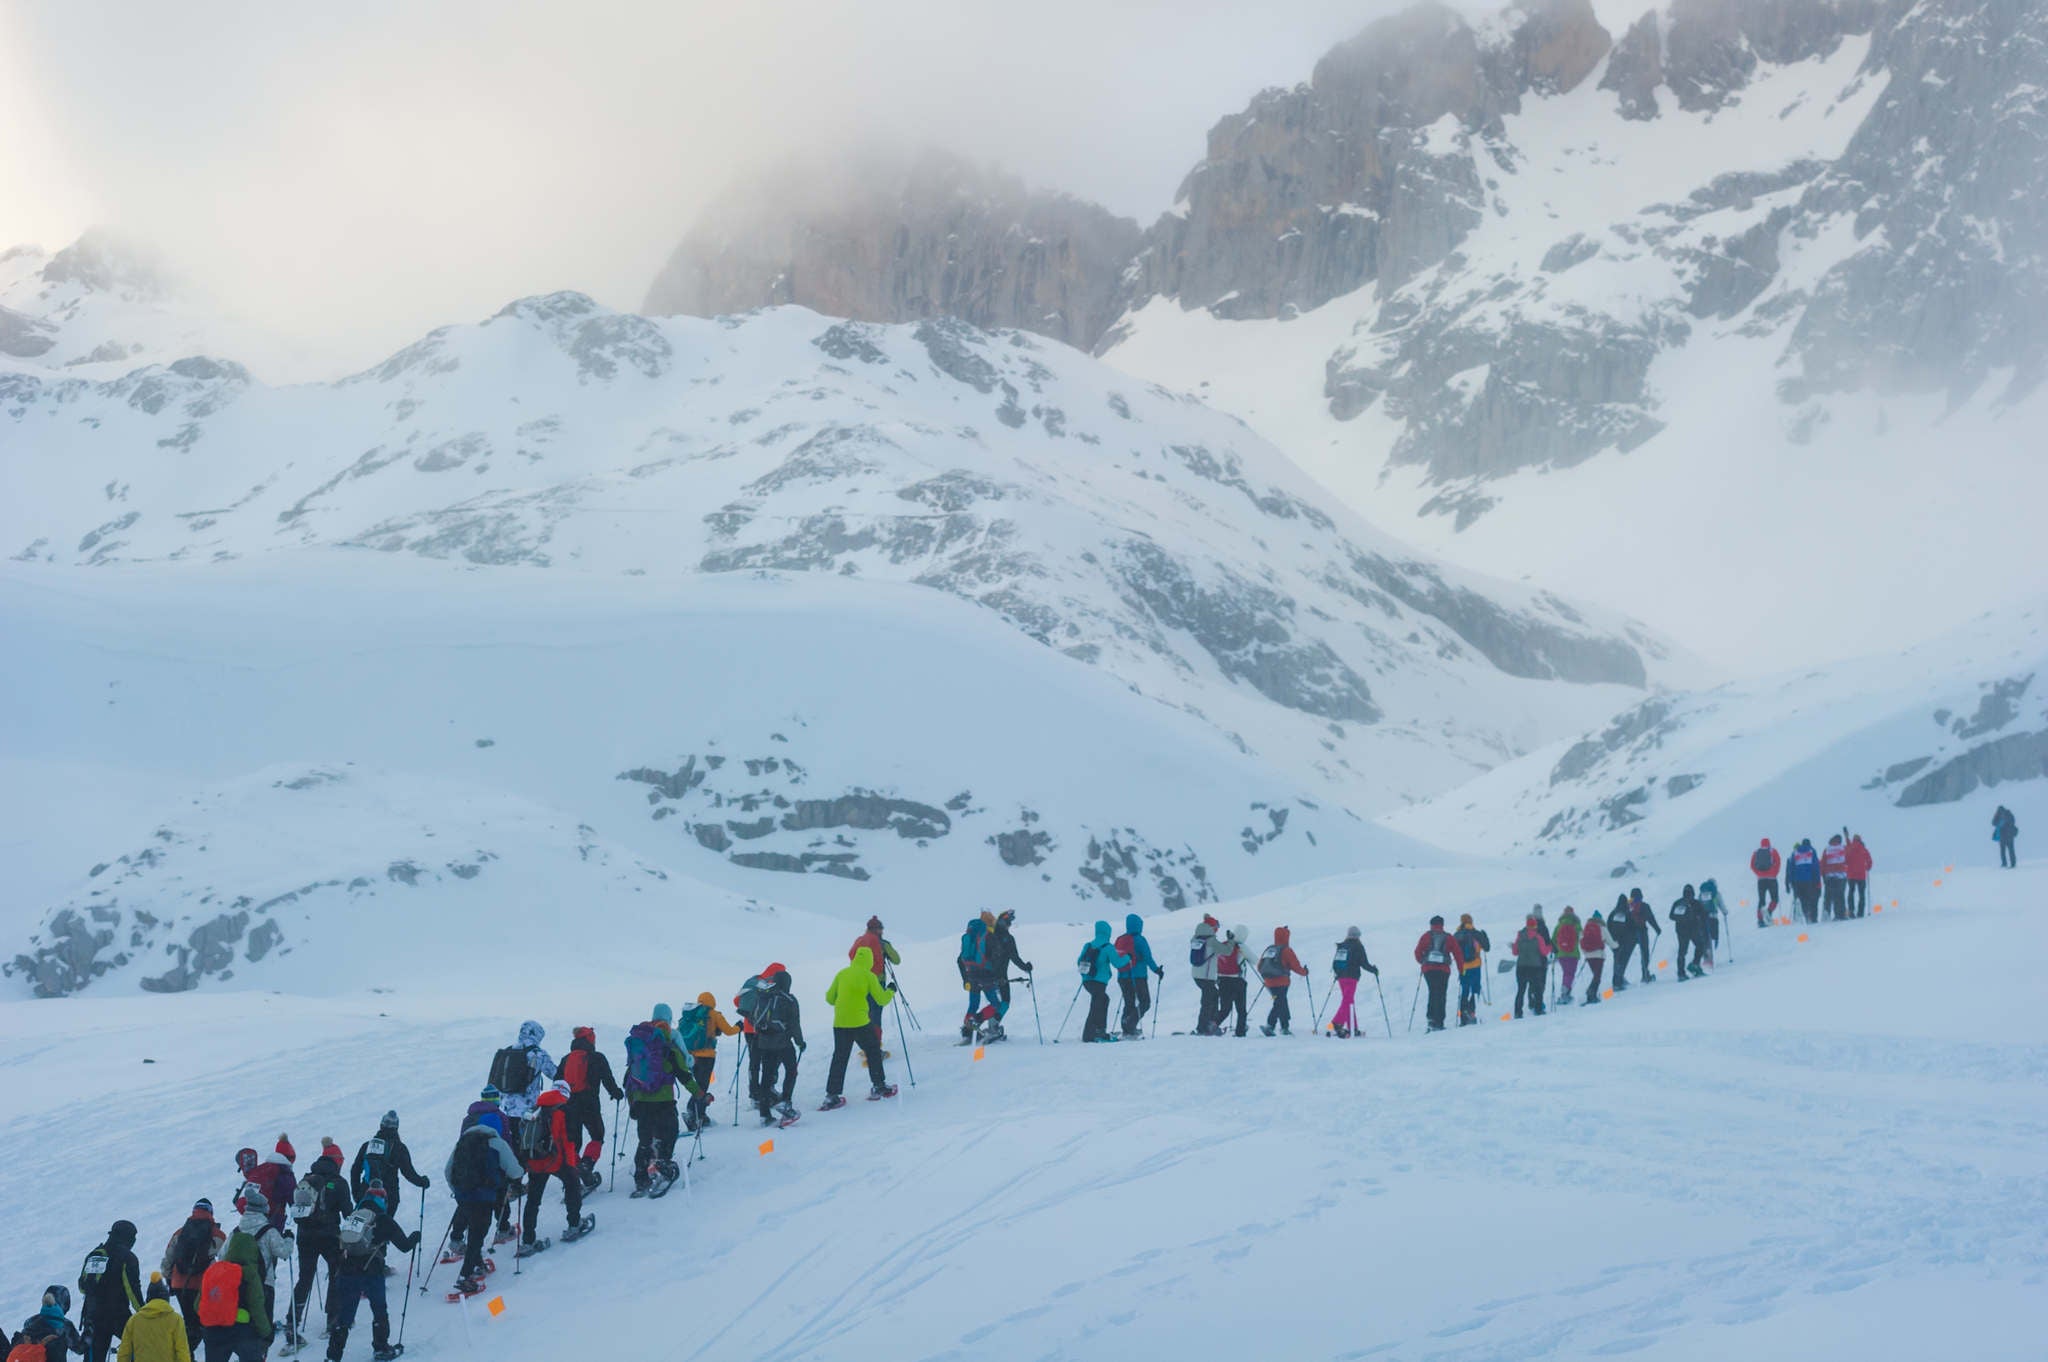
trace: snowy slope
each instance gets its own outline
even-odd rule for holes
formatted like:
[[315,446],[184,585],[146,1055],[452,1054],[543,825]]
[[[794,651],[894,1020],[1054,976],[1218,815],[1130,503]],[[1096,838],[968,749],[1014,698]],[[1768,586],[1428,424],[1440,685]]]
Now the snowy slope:
[[[1193,716],[1146,701],[1095,669],[1038,646],[971,606],[918,588],[817,578],[712,577],[678,584],[311,552],[259,565],[113,567],[87,574],[15,567],[0,577],[0,613],[10,645],[0,666],[0,742],[13,910],[6,927],[8,990],[68,991],[103,977],[119,987],[190,988],[204,980],[311,992],[430,975],[467,939],[470,959],[523,961],[546,924],[597,923],[607,935],[722,939],[733,913],[802,909],[857,923],[873,912],[905,930],[934,930],[968,907],[999,902],[1040,914],[1182,907],[1367,865],[1442,859],[1440,853],[1382,831],[1227,743]],[[420,950],[389,958],[401,938]]]
[[[1510,9],[1452,50],[1486,74],[1501,48],[1556,22],[1606,54],[1569,87],[1500,88],[1457,114],[1405,109],[1391,94],[1378,149],[1396,165],[1387,204],[1324,210],[1380,243],[1426,241],[1432,251],[1343,292],[1260,312],[1241,294],[1210,297],[1234,277],[1187,248],[1211,285],[1158,286],[1104,343],[1110,362],[1242,417],[1353,506],[1468,568],[1528,579],[1632,613],[1715,658],[1796,665],[1924,639],[2044,585],[2030,510],[2048,490],[2036,432],[2048,418],[2040,377],[2041,221],[2043,39],[2040,7],[1985,0],[1886,6],[1601,5],[1598,16],[1562,1]],[[1305,170],[1317,117],[1345,117],[1336,92],[1320,116],[1306,87],[1270,94],[1219,127],[1188,185],[1251,213],[1253,185],[1278,198]],[[1360,36],[1367,53],[1421,25],[1421,8]],[[1305,99],[1307,131],[1267,132],[1267,123]],[[1453,85],[1463,66],[1431,50],[1442,66],[1412,76]],[[1301,290],[1318,280],[1284,273],[1272,286]],[[1272,268],[1248,257],[1238,272],[1262,280]],[[1760,656],[1760,619],[1777,646]]]
[[1718,866],[1724,884],[1746,880],[1746,855],[1764,835],[1787,847],[1795,836],[1813,836],[1817,845],[1845,824],[1863,836],[1883,864],[1917,864],[1956,859],[1959,845],[1988,844],[1990,814],[2000,802],[2014,809],[2023,830],[2048,821],[2048,607],[1984,616],[1965,630],[1901,653],[1649,700],[1597,731],[1506,765],[1448,794],[1390,817],[1387,825],[1443,846],[1568,858],[1592,870],[1659,860]]
[[231,362],[189,358],[100,382],[26,373],[0,380],[9,480],[27,492],[0,508],[0,538],[22,562],[86,565],[161,559],[199,564],[325,546],[632,578],[791,571],[916,584],[973,602],[1043,645],[1100,668],[1154,700],[1198,714],[1230,740],[1367,811],[1435,790],[1621,707],[1634,687],[1681,672],[1659,643],[1618,617],[1586,614],[1545,592],[1444,572],[1323,504],[1322,492],[1240,425],[1053,344],[941,323],[891,329],[829,323],[794,307],[725,322],[634,318],[567,294],[520,301],[481,325],[443,328],[373,370],[336,385],[267,389]]
[[[908,1034],[917,1081],[895,1102],[817,1115],[824,1055],[814,1043],[797,1087],[805,1118],[759,1154],[760,1132],[719,1125],[685,1188],[655,1204],[599,1193],[596,1234],[491,1279],[503,1313],[445,1305],[437,1290],[408,1309],[408,1357],[530,1356],[595,1335],[673,1358],[1220,1357],[1724,1357],[2032,1358],[2048,1320],[2038,1228],[2048,1210],[2048,1093],[2037,980],[2024,952],[1981,949],[2027,931],[2042,875],[1963,871],[1862,923],[1741,935],[1715,974],[1516,1024],[1488,1024],[1426,1039],[1405,1029],[1418,913],[1399,884],[1317,886],[1257,907],[1258,924],[1291,919],[1320,984],[1339,924],[1358,918],[1385,976],[1393,1041],[1168,1039],[1192,1010],[1183,968],[1171,965],[1161,1038],[1138,1046],[1037,1048],[1023,995],[1008,1044],[979,1060],[945,1044],[951,939],[906,943],[905,982],[929,1031]],[[14,1096],[0,1131],[47,1154],[0,1165],[0,1193],[33,1230],[4,1261],[0,1294],[26,1301],[48,1280],[68,1280],[102,1225],[124,1215],[158,1246],[198,1195],[229,1196],[233,1150],[289,1133],[307,1158],[321,1134],[352,1150],[390,1105],[434,1178],[492,1051],[529,1012],[556,1037],[587,1021],[617,1058],[620,1030],[658,997],[678,1001],[759,964],[653,942],[643,960],[669,972],[667,985],[586,990],[535,974],[517,1002],[471,996],[462,984],[317,999],[243,992],[0,1004],[12,1043],[0,1062]],[[1058,1025],[1071,932],[1026,932],[1040,967],[1045,1032]],[[788,958],[814,1028],[829,955]],[[1969,1007],[1940,1004],[1939,980],[1972,979]],[[423,1224],[437,1241],[450,1206],[437,1186]],[[141,1157],[152,1174],[139,1182],[102,1176]],[[727,1045],[714,1113],[729,1120]],[[541,1232],[558,1232],[562,1214],[551,1192]],[[1163,957],[1182,939],[1158,929]],[[408,1228],[422,1203],[405,1189]]]

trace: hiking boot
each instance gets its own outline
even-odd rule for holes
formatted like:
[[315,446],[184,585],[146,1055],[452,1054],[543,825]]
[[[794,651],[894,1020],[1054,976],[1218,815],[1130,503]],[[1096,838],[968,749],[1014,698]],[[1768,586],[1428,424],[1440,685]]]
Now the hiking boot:
[[828,1094],[823,1104],[819,1107],[819,1111],[830,1111],[844,1107],[847,1103],[843,1095],[835,1094]]
[[965,1041],[973,1039],[976,1033],[974,1025],[970,1023],[966,1023],[961,1026],[960,1031],[961,1040]]
[[869,1095],[869,1100],[877,1100],[896,1097],[899,1091],[898,1086],[893,1084],[878,1084],[873,1087]]
[[1261,1026],[1259,1029],[1263,1035],[1270,1038],[1275,1035],[1275,1027],[1270,1023]]

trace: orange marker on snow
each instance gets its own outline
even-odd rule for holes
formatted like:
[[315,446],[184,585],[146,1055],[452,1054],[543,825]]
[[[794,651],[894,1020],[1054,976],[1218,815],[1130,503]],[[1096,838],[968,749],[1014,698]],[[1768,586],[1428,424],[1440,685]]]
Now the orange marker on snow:
[[491,1316],[495,1317],[504,1313],[506,1306],[503,1296],[496,1296],[489,1301],[486,1308]]
[[1806,943],[1809,939],[1808,934],[1802,933],[1795,939],[1800,943]]
[[1603,999],[1610,999],[1615,995],[1612,988],[1604,989],[1601,995]]
[[1897,909],[1899,901],[1895,899],[1891,901],[1890,906]]
[[1948,865],[1944,867],[1944,874],[1953,873],[1954,868],[1953,865]]
[[1937,878],[1932,881],[1933,887],[1940,887],[1944,884],[1941,878]]
[[977,1047],[974,1051],[972,1057],[973,1061],[978,1062],[982,1061],[985,1057],[985,1047]]
[[774,1152],[775,1145],[773,1139],[769,1139],[762,1142],[757,1148],[757,1154],[760,1156],[765,1156]]
[[1658,971],[1664,971],[1668,966],[1668,960],[1660,960],[1656,967]]
[[1499,1019],[1504,1022],[1512,1019],[1512,1014],[1504,1012]]
[[1873,906],[1872,911],[1874,913],[1881,914],[1884,909],[1884,904],[1878,904]]

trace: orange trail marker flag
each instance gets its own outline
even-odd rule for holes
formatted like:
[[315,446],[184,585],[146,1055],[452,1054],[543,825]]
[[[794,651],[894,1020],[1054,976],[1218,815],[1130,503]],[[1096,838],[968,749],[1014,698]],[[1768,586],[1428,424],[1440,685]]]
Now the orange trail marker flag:
[[1511,1020],[1511,1013],[1503,1013],[1499,1019],[1504,1022]]
[[775,1145],[773,1139],[763,1141],[758,1147],[757,1150],[758,1155],[763,1156],[770,1154],[774,1151]]
[[494,1317],[501,1315],[506,1309],[504,1298],[500,1295],[492,1298],[487,1305],[487,1309],[490,1315]]
[[985,1057],[985,1047],[977,1047],[974,1051],[972,1056],[973,1062],[981,1062]]
[[1603,999],[1611,999],[1614,995],[1612,988],[1607,988],[1602,994]]
[[1809,939],[1808,934],[1802,933],[1795,939],[1800,943],[1806,943]]

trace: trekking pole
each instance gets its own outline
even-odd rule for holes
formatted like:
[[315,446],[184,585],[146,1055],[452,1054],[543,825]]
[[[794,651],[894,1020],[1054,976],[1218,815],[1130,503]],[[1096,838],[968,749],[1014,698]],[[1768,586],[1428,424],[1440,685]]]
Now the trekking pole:
[[1035,997],[1035,984],[1031,975],[1026,975],[1025,980],[1031,999],[1034,1018],[1034,1027],[1037,1034],[1038,1042],[1042,1047],[1045,1043],[1039,1013]]
[[[1305,980],[1305,985],[1308,989],[1312,1007],[1312,1033],[1319,1033],[1321,1029],[1320,1012],[1320,1005],[1317,1003],[1312,980]],[[1323,1001],[1327,1002],[1330,990],[1326,989]]]
[[1491,994],[1491,978],[1493,971],[1486,968],[1487,963],[1486,954],[1482,951],[1479,956],[1483,991],[1485,1002],[1490,1011],[1492,1005]]
[[[740,1109],[736,1099],[737,1087],[740,1071],[747,1064],[748,1039],[746,1033],[742,1032],[737,1041],[737,1057],[729,1091],[729,1098],[733,1103],[734,1117],[733,1124],[736,1129],[739,1124]],[[750,1099],[755,1095],[750,1091]]]
[[1383,988],[1377,971],[1374,975],[1376,988],[1382,1007],[1383,1019],[1387,1027],[1388,1038],[1391,1040],[1393,1036],[1390,1019],[1387,1008]]
[[614,1147],[610,1163],[610,1179],[607,1190],[616,1190],[616,1167],[623,1138],[623,1128],[620,1115],[623,1099],[615,1099],[614,1118],[611,1132],[613,1139]]
[[[923,1030],[913,1010],[903,998],[900,983],[892,971],[889,983],[890,989],[896,994],[897,1000],[902,1006],[904,1012],[908,1012],[911,1029]],[[902,1019],[899,1015],[899,1033],[901,1030]]]
[[[435,1251],[434,1259],[420,1285],[420,1294],[425,1295],[433,1272],[438,1267],[440,1260],[445,1254],[452,1232],[454,1216],[451,1216],[450,1222],[444,1230],[443,1238]],[[424,1196],[422,1202],[422,1225],[424,1216]]]
[[1158,974],[1155,978],[1157,986],[1155,990],[1151,1037],[1156,1038],[1160,1012],[1163,1010],[1163,974]]
[[907,1043],[907,1036],[904,1028],[903,1009],[899,993],[896,1000],[899,1031],[899,1040],[904,1050],[904,1065],[910,1084],[914,1089],[916,1082]]
[[1417,1008],[1423,981],[1419,972],[1415,990],[1411,1003],[1411,1014],[1407,1029],[1408,1033],[1412,1033]]
[[297,1327],[294,1319],[296,1298],[295,1281],[295,1262],[297,1255],[297,1247],[294,1242],[285,1257],[287,1268],[288,1289],[285,1301],[285,1318],[288,1343],[295,1341],[297,1336]]
[[417,1249],[423,1246],[425,1198],[422,1193],[414,1250],[409,1255],[407,1278],[401,1310],[401,1320],[397,1341],[402,1352],[406,1321],[409,1315],[409,1304],[412,1293],[411,1288],[413,1276],[417,1261]]
[[521,1183],[522,1189],[519,1200],[519,1220],[520,1232],[515,1238],[514,1256],[515,1266],[514,1273],[515,1277],[521,1274],[523,1258],[519,1251],[524,1247],[523,1225],[527,1198],[531,1192],[523,1177]]
[[1076,991],[1072,999],[1067,1013],[1063,1017],[1062,1022],[1055,1035],[1053,1044],[1058,1044],[1064,1032],[1064,1028],[1068,1021],[1082,991],[1084,985],[1077,985]]

